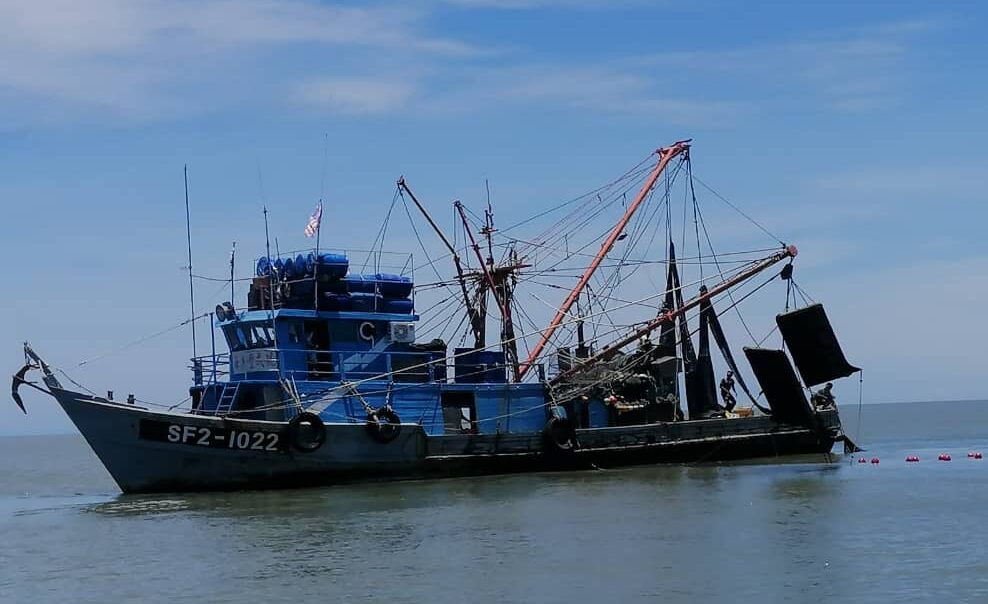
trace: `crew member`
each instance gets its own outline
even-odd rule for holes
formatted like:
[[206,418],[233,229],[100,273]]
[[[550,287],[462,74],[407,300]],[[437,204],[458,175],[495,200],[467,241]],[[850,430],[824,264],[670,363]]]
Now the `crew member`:
[[725,378],[720,381],[720,391],[721,397],[724,403],[724,408],[728,411],[732,411],[736,404],[735,396],[731,393],[735,390],[735,382],[732,371],[728,370]]
[[814,406],[818,409],[825,409],[835,405],[835,399],[832,390],[833,384],[829,382],[824,387],[824,388],[812,395],[811,400]]

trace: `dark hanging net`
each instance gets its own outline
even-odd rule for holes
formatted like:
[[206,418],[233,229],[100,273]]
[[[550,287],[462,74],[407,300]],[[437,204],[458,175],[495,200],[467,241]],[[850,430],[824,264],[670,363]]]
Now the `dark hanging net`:
[[760,385],[772,412],[772,417],[779,422],[807,426],[812,426],[813,414],[802,388],[790,362],[784,351],[755,348],[744,348],[744,352]]
[[846,377],[860,370],[849,364],[845,357],[821,303],[810,306],[776,316],[780,331],[803,381],[809,388],[839,378]]

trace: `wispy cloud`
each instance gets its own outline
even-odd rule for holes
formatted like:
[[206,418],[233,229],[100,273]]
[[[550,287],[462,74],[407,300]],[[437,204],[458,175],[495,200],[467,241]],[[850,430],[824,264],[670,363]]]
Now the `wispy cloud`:
[[740,97],[758,95],[762,101],[786,102],[801,101],[813,105],[822,104],[831,109],[847,111],[870,110],[896,103],[898,96],[904,92],[905,68],[917,36],[936,31],[946,25],[942,20],[931,19],[886,23],[817,35],[801,40],[779,41],[751,46],[705,51],[675,51],[633,59],[639,65],[688,71],[693,80],[715,82]]
[[404,55],[474,56],[480,50],[461,40],[430,35],[424,23],[427,16],[423,11],[379,5],[364,7],[325,4],[309,0],[212,0],[168,2],[164,0],[94,0],[82,3],[65,0],[31,0],[0,3],[0,88],[21,101],[22,108],[38,102],[52,109],[110,112],[119,117],[141,118],[176,110],[188,103],[188,94],[198,89],[190,84],[208,83],[200,88],[211,92],[210,83],[230,73],[249,73],[245,61],[258,60],[287,44],[313,44],[339,48],[401,50]]
[[940,22],[916,20],[854,29],[814,39],[714,50],[682,51],[581,62],[551,61],[532,48],[500,53],[456,37],[432,34],[430,25],[441,5],[522,10],[555,7],[601,10],[638,4],[637,0],[608,3],[591,0],[437,0],[410,8],[396,4],[328,4],[310,0],[92,0],[83,4],[69,0],[16,0],[0,6],[0,110],[6,125],[38,119],[139,120],[169,117],[247,102],[301,106],[348,115],[405,112],[432,114],[506,106],[565,109],[640,116],[684,126],[731,124],[754,111],[770,111],[774,105],[800,103],[842,111],[859,111],[883,107],[897,98],[912,38],[940,28]]

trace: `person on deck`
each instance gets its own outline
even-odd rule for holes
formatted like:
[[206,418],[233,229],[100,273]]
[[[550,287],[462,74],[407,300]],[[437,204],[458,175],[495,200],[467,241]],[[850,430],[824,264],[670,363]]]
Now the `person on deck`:
[[732,371],[728,370],[725,378],[720,381],[720,393],[724,404],[724,408],[728,411],[732,411],[736,404],[736,400],[732,391],[735,391],[735,382]]
[[835,398],[832,392],[833,383],[827,382],[823,389],[815,393],[811,396],[811,400],[815,408],[820,409],[824,409],[829,408],[835,405]]

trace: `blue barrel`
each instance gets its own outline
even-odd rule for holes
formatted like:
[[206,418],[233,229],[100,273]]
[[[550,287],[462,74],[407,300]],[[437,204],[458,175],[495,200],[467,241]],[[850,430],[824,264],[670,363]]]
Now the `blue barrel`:
[[328,275],[333,278],[342,278],[346,275],[349,265],[348,260],[345,255],[330,253],[319,254],[318,259],[314,259],[314,263],[318,263],[318,271],[319,275]]
[[270,275],[271,271],[271,263],[269,258],[265,256],[258,259],[256,265],[256,275],[261,277]]
[[382,312],[398,314],[412,314],[414,305],[412,301],[408,299],[389,299],[385,298],[383,301]]
[[305,256],[299,253],[295,258],[294,264],[299,277],[306,276],[304,275],[309,274],[307,260]]
[[357,312],[378,312],[382,310],[383,302],[382,297],[377,294],[371,293],[350,293],[350,309]]
[[276,275],[280,277],[284,275],[284,262],[280,257],[274,261],[273,266],[274,271]]
[[321,295],[319,306],[319,310],[326,311],[346,311],[351,310],[352,302],[349,294],[343,293],[326,293]]
[[284,260],[283,265],[284,276],[288,279],[292,280],[298,277],[297,272],[295,268],[295,263],[293,258],[290,257]]
[[378,273],[373,276],[377,282],[378,288],[378,292],[385,297],[394,298],[406,298],[411,295],[413,284],[410,278],[394,274]]
[[344,281],[347,291],[354,293],[376,293],[376,282],[373,277],[365,275],[352,274],[346,276]]

